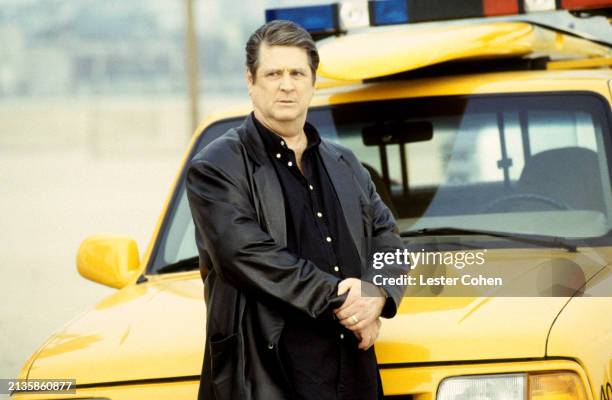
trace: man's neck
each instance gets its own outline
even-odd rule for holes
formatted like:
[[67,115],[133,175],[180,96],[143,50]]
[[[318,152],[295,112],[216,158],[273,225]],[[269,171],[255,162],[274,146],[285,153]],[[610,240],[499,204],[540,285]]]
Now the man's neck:
[[256,110],[254,112],[255,116],[259,122],[271,131],[283,139],[288,147],[295,152],[301,154],[307,145],[307,139],[304,130],[305,119],[301,118],[283,123],[280,123],[276,121],[269,121],[265,118]]

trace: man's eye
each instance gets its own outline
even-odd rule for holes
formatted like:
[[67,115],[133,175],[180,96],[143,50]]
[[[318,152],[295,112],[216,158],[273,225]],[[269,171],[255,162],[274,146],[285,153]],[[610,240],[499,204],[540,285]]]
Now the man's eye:
[[291,73],[295,76],[304,76],[305,74],[301,71],[294,71]]
[[267,76],[274,77],[279,76],[280,74],[280,72],[276,71],[272,71],[267,74]]

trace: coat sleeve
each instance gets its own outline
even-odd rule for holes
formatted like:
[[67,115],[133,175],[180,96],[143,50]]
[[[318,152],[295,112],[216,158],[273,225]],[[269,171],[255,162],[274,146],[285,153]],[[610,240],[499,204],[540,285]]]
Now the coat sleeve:
[[186,189],[190,208],[196,228],[196,233],[202,240],[205,249],[198,245],[200,255],[207,251],[220,278],[238,289],[250,294],[272,298],[292,306],[315,318],[325,315],[331,316],[331,310],[341,306],[347,295],[336,296],[339,279],[319,269],[312,262],[298,257],[275,241],[259,224],[245,181],[240,182],[207,161],[199,160],[191,163],[187,173]]
[[[392,213],[379,196],[368,172],[351,152],[351,160],[353,167],[369,201],[367,209],[368,216],[371,223],[371,245],[369,257],[378,252],[389,252],[396,253],[397,249],[404,252],[405,246],[399,235],[399,231]],[[411,266],[401,263],[386,264],[382,269],[374,269],[372,260],[368,259],[367,273],[361,280],[373,283],[375,274],[388,278],[398,278],[408,273]],[[396,313],[406,289],[406,285],[380,285],[389,296],[380,315],[385,318],[392,318]]]

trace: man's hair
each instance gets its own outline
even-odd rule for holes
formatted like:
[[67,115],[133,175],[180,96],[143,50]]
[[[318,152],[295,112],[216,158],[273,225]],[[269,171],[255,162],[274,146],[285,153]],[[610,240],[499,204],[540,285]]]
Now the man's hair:
[[313,84],[316,77],[316,72],[319,62],[319,55],[314,41],[309,33],[303,28],[294,22],[283,20],[274,20],[263,25],[254,32],[249,38],[246,44],[246,66],[251,73],[253,82],[255,82],[259,58],[259,50],[262,42],[269,46],[292,46],[301,48],[305,50],[308,56],[309,64],[312,74]]

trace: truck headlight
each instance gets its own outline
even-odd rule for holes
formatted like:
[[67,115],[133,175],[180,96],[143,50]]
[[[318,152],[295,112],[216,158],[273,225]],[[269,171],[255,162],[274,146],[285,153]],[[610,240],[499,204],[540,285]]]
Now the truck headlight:
[[565,372],[549,373],[524,373],[508,374],[478,375],[446,378],[441,383],[438,389],[436,400],[545,400],[552,399],[575,400],[586,400],[585,390],[579,378],[574,372]]

